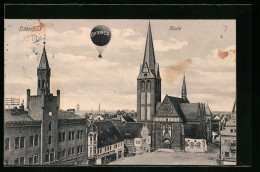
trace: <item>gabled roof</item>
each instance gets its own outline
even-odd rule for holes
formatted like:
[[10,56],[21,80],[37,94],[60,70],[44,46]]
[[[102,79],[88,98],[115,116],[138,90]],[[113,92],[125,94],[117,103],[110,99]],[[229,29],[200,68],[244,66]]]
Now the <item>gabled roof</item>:
[[126,115],[124,116],[123,117],[126,122],[135,122],[135,120],[131,117],[129,115]]
[[206,139],[206,136],[203,129],[202,125],[198,124],[184,124],[184,128],[185,138],[198,139]]
[[128,122],[126,123],[117,123],[115,126],[124,138],[139,138],[141,137],[141,133],[143,126],[143,124],[142,123],[132,122]]
[[70,111],[59,110],[58,113],[58,119],[82,119],[84,118],[80,116],[75,114],[76,113],[74,113]]
[[5,124],[7,122],[15,122],[34,121],[34,119],[29,116],[27,111],[24,111],[20,109],[5,109],[4,112],[4,120]]
[[41,58],[39,65],[38,69],[39,68],[44,69],[48,69],[49,67],[47,56],[45,48],[45,43],[44,46]]
[[199,112],[198,114],[199,110],[198,112],[199,108],[199,103],[181,103],[180,106],[181,109],[187,121],[187,122],[192,121],[197,121],[199,117]]
[[109,121],[94,121],[94,125],[97,127],[98,133],[98,148],[110,145],[123,141],[124,139],[120,133],[113,124]]

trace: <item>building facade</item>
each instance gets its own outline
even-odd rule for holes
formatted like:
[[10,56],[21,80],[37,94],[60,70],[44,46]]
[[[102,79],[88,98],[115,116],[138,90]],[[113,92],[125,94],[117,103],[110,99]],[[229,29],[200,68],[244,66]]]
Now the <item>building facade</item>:
[[237,153],[236,148],[237,145],[236,140],[236,102],[235,102],[233,110],[231,114],[231,118],[230,120],[226,122],[226,125],[220,133],[220,152],[219,157],[223,165],[236,165],[236,155],[237,157],[236,151]]
[[97,165],[106,164],[121,158],[124,157],[124,140],[122,136],[119,132],[111,122],[112,121],[90,121],[90,122],[87,128],[88,144],[88,164],[91,165]]
[[86,137],[86,120],[80,117],[73,112],[69,111],[62,111],[59,109],[60,105],[60,92],[58,89],[55,97],[50,91],[50,84],[51,68],[50,70],[45,47],[45,41],[40,63],[37,69],[37,95],[31,95],[30,89],[27,90],[27,112],[22,108],[5,110],[4,119],[5,124],[4,133],[5,144],[4,161],[6,165],[37,165],[35,164],[46,165],[73,164],[85,164],[87,160],[87,148],[85,143]]
[[151,149],[155,150],[161,148],[185,150],[185,139],[198,139],[196,134],[192,135],[185,134],[185,129],[191,124],[195,124],[196,127],[200,128],[204,136],[200,138],[207,144],[210,143],[211,135],[211,118],[207,116],[205,104],[199,103],[190,103],[187,97],[186,81],[184,75],[181,93],[181,98],[166,95],[163,101],[161,102],[161,80],[159,69],[159,64],[155,60],[151,28],[150,22],[149,24],[146,41],[144,57],[137,80],[137,121],[147,123],[147,125],[151,134]]
[[149,130],[146,124],[145,123],[137,122],[128,122],[124,123],[120,122],[118,122],[114,124],[118,131],[120,132],[124,139],[125,147],[125,153],[124,151],[125,156],[132,156],[150,152],[151,140],[151,138]]

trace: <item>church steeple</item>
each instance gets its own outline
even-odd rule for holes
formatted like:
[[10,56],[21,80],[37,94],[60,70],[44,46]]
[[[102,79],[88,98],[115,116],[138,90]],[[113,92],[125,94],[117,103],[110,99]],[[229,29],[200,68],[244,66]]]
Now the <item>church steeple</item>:
[[161,80],[159,68],[159,64],[157,63],[156,63],[154,51],[152,35],[150,22],[149,22],[146,41],[145,49],[144,53],[143,64],[141,64],[139,74],[137,78],[137,121],[152,121],[156,111],[156,107],[159,101],[160,103],[161,99]]
[[233,107],[232,113],[233,111],[233,113],[236,112],[236,104],[237,100],[235,100]]
[[185,73],[184,75],[182,89],[182,99],[184,99],[184,100],[188,101],[187,96],[186,84],[185,77]]
[[151,71],[155,74],[154,72],[155,70],[155,64],[156,64],[154,52],[153,42],[151,29],[150,20],[149,23],[147,34],[145,50],[144,55],[143,64],[143,68],[144,68],[146,63],[147,65]]
[[48,58],[47,60],[47,55],[45,47],[46,42],[45,41],[45,37],[44,40],[43,44],[44,44],[42,55],[41,58],[39,65],[37,69],[38,83],[37,95],[41,95],[43,94],[45,95],[50,93],[50,81],[51,69],[49,67]]

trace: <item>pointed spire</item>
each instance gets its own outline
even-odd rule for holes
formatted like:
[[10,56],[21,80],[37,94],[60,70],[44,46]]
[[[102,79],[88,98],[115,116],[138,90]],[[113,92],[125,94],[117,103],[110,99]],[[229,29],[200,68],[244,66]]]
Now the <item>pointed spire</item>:
[[154,52],[153,42],[151,29],[150,20],[149,23],[147,34],[146,42],[145,51],[143,63],[143,67],[144,67],[146,63],[147,64],[150,70],[153,71],[155,70],[155,64],[156,64]]
[[185,78],[185,73],[184,75],[182,89],[182,97],[184,100],[188,100],[187,97],[186,83]]
[[235,100],[233,107],[233,108],[232,112],[236,112],[236,101],[238,100]]
[[45,43],[46,45],[45,39],[45,35],[44,37],[44,42],[43,43],[44,45],[42,54],[39,66],[39,68],[46,69],[50,68],[49,67],[47,56],[45,48]]

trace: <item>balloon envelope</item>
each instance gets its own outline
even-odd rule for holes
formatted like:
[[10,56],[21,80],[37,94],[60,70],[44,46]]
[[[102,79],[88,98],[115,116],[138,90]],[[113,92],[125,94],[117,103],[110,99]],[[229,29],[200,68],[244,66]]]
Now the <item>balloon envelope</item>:
[[104,46],[108,44],[111,38],[111,32],[109,28],[103,25],[99,25],[95,27],[94,27],[91,32],[90,36],[93,43],[98,46]]

